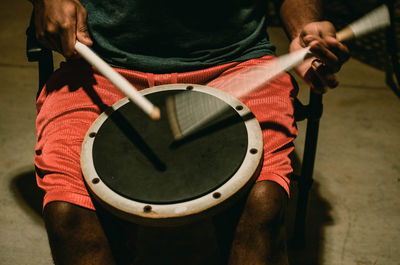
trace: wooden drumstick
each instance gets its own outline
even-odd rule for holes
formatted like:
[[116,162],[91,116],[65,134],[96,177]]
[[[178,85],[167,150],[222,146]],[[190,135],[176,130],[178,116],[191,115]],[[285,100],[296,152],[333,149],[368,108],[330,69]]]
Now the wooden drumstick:
[[[306,47],[295,52],[280,56],[274,60],[249,68],[229,79],[225,79],[223,86],[228,93],[239,99],[260,88],[280,75],[284,72],[290,70],[303,62],[307,58],[312,55],[310,52],[310,47]],[[171,122],[171,130],[173,131],[174,139],[179,140],[190,134],[206,124],[225,110],[219,108],[209,109],[210,104],[199,103],[196,107],[191,104],[186,105],[182,103],[192,96],[191,94],[177,94],[173,100],[169,98],[168,109],[174,109],[174,111],[166,111]],[[382,5],[349,25],[342,30],[338,32],[336,36],[339,41],[345,41],[356,38],[371,32],[390,25],[390,18],[389,11],[386,5]],[[181,117],[186,117],[193,113],[192,117],[197,117],[195,118],[178,119],[181,112],[186,114]]]
[[75,45],[75,50],[87,61],[93,66],[112,83],[120,90],[134,103],[148,115],[154,120],[160,120],[160,112],[159,108],[154,106],[150,101],[141,94],[120,74],[111,67],[88,47],[80,42],[78,40]]

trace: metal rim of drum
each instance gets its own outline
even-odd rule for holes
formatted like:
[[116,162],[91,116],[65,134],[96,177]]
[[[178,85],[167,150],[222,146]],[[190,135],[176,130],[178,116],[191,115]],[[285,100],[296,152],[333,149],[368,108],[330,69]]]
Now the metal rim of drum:
[[[84,179],[90,191],[103,207],[123,219],[142,224],[160,226],[178,223],[184,223],[189,219],[200,216],[217,209],[230,198],[246,189],[248,185],[257,173],[262,161],[263,145],[263,140],[260,126],[256,118],[243,120],[247,131],[248,139],[248,149],[241,165],[234,175],[223,185],[210,193],[192,200],[173,204],[150,204],[131,200],[120,195],[115,192],[102,182],[95,169],[92,155],[92,151],[95,135],[109,116],[109,113],[102,113],[94,122],[89,129],[82,144],[81,157],[81,166]],[[242,117],[251,112],[241,101],[226,93],[216,89],[201,85],[191,84],[172,84],[170,85],[163,85],[150,88],[139,91],[144,95],[154,93],[159,91],[174,90],[186,90],[188,89],[209,94],[222,100],[236,110],[239,115]],[[112,109],[116,110],[130,101],[126,97],[113,104]]]

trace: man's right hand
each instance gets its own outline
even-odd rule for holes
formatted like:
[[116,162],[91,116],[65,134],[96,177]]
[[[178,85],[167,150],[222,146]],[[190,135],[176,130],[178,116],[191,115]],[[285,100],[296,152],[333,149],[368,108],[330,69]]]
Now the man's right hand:
[[86,22],[87,18],[87,14],[86,10],[78,0],[33,0],[36,35],[39,42],[47,48],[57,51],[64,55],[67,59],[75,54],[74,46],[76,41],[77,40],[90,47],[93,43],[89,35]]
[[348,48],[336,39],[336,31],[332,23],[325,21],[317,21],[306,24],[300,32],[299,36],[293,39],[290,45],[290,50],[295,51],[305,47],[310,46],[310,50],[314,57],[305,60],[305,61],[294,69],[311,87],[314,92],[319,94],[327,92],[327,88],[335,88],[339,82],[335,75],[340,69],[343,64],[349,59],[350,55]]

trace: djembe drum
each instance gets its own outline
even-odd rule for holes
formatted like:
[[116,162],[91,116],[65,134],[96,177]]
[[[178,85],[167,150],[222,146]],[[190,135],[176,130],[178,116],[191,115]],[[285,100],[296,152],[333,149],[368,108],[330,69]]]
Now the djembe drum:
[[[125,98],[117,102],[108,110],[101,114],[89,129],[82,145],[81,162],[84,179],[91,193],[100,204],[118,217],[140,224],[159,226],[170,226],[189,222],[201,217],[213,215],[233,203],[248,189],[253,182],[262,164],[263,143],[261,129],[255,117],[245,105],[230,95],[215,89],[199,85],[176,84],[154,87],[141,91],[151,102],[160,108],[162,117],[160,121],[149,120],[138,107]],[[197,116],[204,116],[201,112],[214,113],[208,121],[177,140],[171,129],[171,120],[182,123],[183,116],[186,123],[194,122]],[[189,104],[183,105],[173,101],[173,119],[166,119],[171,116],[171,100],[177,96]],[[215,115],[215,111],[200,103],[205,101],[214,103],[222,110]]]

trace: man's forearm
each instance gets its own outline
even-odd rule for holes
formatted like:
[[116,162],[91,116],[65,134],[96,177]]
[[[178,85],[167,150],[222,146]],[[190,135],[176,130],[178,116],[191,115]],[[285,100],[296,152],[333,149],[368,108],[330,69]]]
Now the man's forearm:
[[280,13],[281,19],[285,27],[286,32],[291,40],[297,37],[303,27],[308,23],[321,20],[322,18],[323,0],[285,0],[281,6]]

